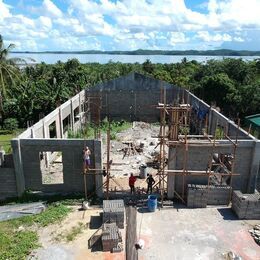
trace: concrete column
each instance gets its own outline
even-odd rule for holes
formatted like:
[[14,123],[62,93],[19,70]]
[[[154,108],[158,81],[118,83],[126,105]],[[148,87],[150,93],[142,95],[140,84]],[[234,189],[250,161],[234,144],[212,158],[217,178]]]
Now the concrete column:
[[25,180],[24,176],[22,159],[21,154],[20,139],[12,139],[11,142],[11,144],[13,152],[13,158],[15,171],[16,183],[17,189],[17,193],[19,197],[24,193],[25,189]]
[[56,138],[61,138],[60,125],[59,115],[58,114],[55,120],[56,135]]
[[63,138],[63,124],[62,115],[62,111],[60,107],[59,108],[59,124],[60,134],[60,138]]
[[259,174],[260,174],[259,170],[260,162],[260,140],[256,140],[254,149],[252,155],[252,160],[250,174],[248,181],[248,183],[247,192],[250,193],[254,192],[256,186],[256,182],[258,175]]
[[[168,198],[172,199],[174,197],[175,187],[175,175],[169,173],[167,177],[167,194]],[[168,163],[168,169],[172,170],[176,169],[176,148],[171,147],[169,148]]]
[[210,107],[209,111],[208,122],[208,126],[209,130],[208,128],[208,134],[212,134],[212,121],[213,119],[212,110]]
[[79,98],[79,113],[83,112],[82,111],[81,106],[81,100],[80,93],[78,94]]
[[134,111],[135,121],[136,119],[136,108],[137,104],[136,99],[136,92],[134,95]]
[[31,138],[34,138],[35,136],[34,130],[32,126],[31,128]]
[[71,130],[74,131],[74,116],[73,103],[71,98],[70,100],[70,110],[71,110],[70,114],[71,126]]
[[[101,157],[102,151],[102,142],[100,141],[94,140],[93,147],[94,147],[93,152],[94,160],[95,164],[95,168],[98,169],[102,169],[102,155]],[[101,198],[103,197],[103,188],[101,187],[103,184],[103,175],[101,175],[102,171],[95,171],[96,175],[95,176],[95,182],[96,188],[95,186],[96,191],[96,195]]]
[[43,138],[46,138],[46,132],[44,119],[42,119],[42,131],[43,129],[42,135],[43,133]]

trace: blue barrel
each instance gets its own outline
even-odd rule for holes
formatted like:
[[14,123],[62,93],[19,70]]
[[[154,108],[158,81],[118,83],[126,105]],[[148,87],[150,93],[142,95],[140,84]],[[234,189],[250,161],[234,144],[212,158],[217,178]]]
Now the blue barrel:
[[157,196],[153,195],[149,195],[148,198],[148,209],[150,212],[154,212],[157,208]]

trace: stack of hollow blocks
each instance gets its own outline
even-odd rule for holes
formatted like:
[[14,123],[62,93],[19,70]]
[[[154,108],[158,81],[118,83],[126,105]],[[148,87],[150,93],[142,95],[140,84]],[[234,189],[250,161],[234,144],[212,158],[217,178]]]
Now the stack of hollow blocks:
[[122,236],[120,231],[119,228],[124,228],[124,201],[122,200],[104,200],[103,203],[103,223],[102,241],[103,251],[119,252],[122,251]]

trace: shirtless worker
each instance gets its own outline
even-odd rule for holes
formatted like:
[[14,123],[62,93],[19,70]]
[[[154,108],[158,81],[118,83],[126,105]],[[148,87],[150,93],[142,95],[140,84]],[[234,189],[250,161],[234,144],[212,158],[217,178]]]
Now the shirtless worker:
[[84,172],[85,174],[87,170],[88,172],[91,163],[90,160],[91,151],[90,150],[88,146],[86,146],[86,147],[83,151],[84,168]]

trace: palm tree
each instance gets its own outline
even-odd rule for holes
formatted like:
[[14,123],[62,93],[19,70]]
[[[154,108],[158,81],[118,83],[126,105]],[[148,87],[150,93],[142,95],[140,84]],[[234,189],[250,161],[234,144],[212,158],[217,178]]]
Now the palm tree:
[[5,48],[2,35],[0,35],[0,120],[2,119],[3,113],[3,100],[6,99],[9,88],[8,87],[15,85],[15,80],[19,78],[20,72],[19,74],[19,70],[15,65],[18,59],[14,58],[10,58],[8,57],[10,52],[15,46],[14,44],[9,44],[7,48]]

